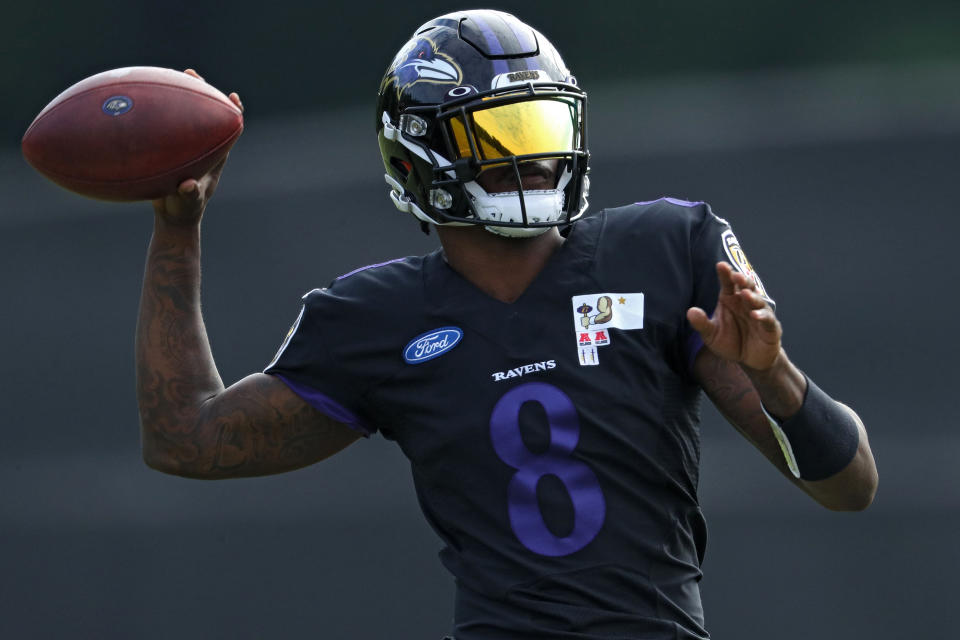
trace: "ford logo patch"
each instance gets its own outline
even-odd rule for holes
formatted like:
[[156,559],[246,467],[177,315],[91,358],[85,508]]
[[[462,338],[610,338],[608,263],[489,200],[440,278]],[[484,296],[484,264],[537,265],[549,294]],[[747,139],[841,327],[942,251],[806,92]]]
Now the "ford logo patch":
[[102,110],[105,114],[113,116],[119,116],[129,111],[133,106],[133,102],[130,97],[121,95],[112,96],[105,101],[102,106]]
[[418,364],[435,358],[454,348],[462,340],[463,332],[458,327],[443,327],[424,333],[410,341],[405,348],[403,354],[404,360],[409,364]]

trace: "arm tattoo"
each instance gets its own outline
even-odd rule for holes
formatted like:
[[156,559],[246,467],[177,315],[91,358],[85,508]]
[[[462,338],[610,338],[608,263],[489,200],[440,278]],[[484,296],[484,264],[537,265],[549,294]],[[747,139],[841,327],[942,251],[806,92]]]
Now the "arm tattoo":
[[356,439],[360,435],[321,414],[290,391],[283,382],[269,375],[253,374],[203,405],[201,424],[208,425],[211,432],[212,447],[207,474],[211,477],[220,477],[258,475],[302,467],[326,457]]
[[144,456],[151,466],[182,475],[213,478],[274,473],[307,465],[337,451],[357,438],[352,431],[317,412],[271,375],[255,374],[225,390],[217,372],[200,312],[200,258],[198,229],[156,232],[150,246],[144,278],[136,340],[137,388]]
[[751,381],[737,363],[721,358],[705,350],[695,363],[695,374],[708,397],[729,422],[749,440],[767,454],[767,449],[777,455],[779,446],[763,411],[759,394]]

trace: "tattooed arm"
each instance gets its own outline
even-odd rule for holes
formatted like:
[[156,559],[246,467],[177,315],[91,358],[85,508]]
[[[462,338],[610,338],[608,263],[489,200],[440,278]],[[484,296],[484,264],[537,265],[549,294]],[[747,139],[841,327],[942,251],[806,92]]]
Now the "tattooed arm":
[[[859,439],[855,456],[843,470],[825,480],[809,481],[795,478],[790,471],[768,419],[761,408],[761,389],[766,406],[776,405],[778,397],[791,396],[774,383],[772,377],[766,381],[754,382],[738,363],[722,358],[705,348],[698,355],[694,365],[694,374],[708,396],[717,408],[732,425],[792,482],[823,506],[833,510],[863,510],[871,503],[877,486],[877,472],[865,429],[859,417],[849,407],[843,406],[855,419],[859,433]],[[799,384],[803,384],[803,377],[786,358],[786,354],[781,351],[784,370],[799,376]],[[792,411],[780,409],[777,415],[790,416]],[[797,400],[793,412],[799,408],[801,402]],[[803,397],[802,386],[798,396]]]
[[254,374],[224,390],[213,359],[200,312],[200,225],[175,226],[158,212],[148,256],[142,294],[136,344],[138,402],[140,407],[142,448],[145,462],[155,469],[178,475],[203,478],[222,478],[277,473],[308,465],[335,453],[357,439],[360,434],[318,412],[291,391],[284,383],[270,375]]
[[[721,290],[712,318],[699,308],[691,308],[686,315],[693,328],[699,332],[705,345],[694,362],[693,374],[717,408],[732,424],[790,479],[823,506],[836,510],[863,510],[872,502],[878,483],[877,471],[863,423],[852,409],[834,401],[821,392],[811,396],[824,399],[826,411],[801,411],[809,397],[808,380],[789,360],[781,345],[782,328],[773,310],[757,292],[755,281],[724,262],[716,265]],[[845,422],[856,439],[856,446],[848,449],[852,458],[844,458],[826,474],[804,475],[813,480],[795,479],[789,469],[764,408],[786,426],[788,418],[799,415],[814,422],[798,423],[808,426],[796,434],[804,444],[812,442],[817,445],[811,462],[816,463],[818,458],[829,459],[832,452],[843,450],[829,433]],[[815,441],[807,439],[819,433],[828,435]]]
[[[254,374],[225,389],[213,359],[200,311],[200,221],[206,204],[213,195],[223,167],[223,162],[204,178],[182,182],[177,193],[154,202],[155,226],[147,258],[136,338],[137,397],[140,409],[142,449],[145,462],[153,468],[172,474],[201,478],[223,478],[277,473],[309,465],[341,450],[359,437],[358,433],[315,410],[272,375]],[[240,107],[239,97],[231,93],[231,99]]]

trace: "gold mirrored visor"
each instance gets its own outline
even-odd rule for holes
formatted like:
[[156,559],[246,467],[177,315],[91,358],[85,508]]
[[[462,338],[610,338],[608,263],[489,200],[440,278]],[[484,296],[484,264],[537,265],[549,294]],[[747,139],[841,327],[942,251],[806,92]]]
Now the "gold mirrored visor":
[[[479,160],[491,160],[531,154],[558,153],[569,153],[578,149],[579,137],[579,101],[566,98],[541,98],[487,107],[480,107],[468,112],[467,117]],[[461,114],[450,118],[449,127],[457,157],[461,158],[474,156],[467,127]]]

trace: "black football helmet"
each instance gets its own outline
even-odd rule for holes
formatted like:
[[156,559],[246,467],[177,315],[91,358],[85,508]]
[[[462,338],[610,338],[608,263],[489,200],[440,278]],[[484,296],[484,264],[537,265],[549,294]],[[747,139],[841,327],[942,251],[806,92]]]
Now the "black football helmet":
[[[402,211],[414,214],[424,225],[481,225],[502,236],[527,237],[578,219],[587,208],[589,156],[586,139],[586,94],[577,85],[555,48],[544,36],[510,14],[491,10],[474,10],[447,14],[423,24],[395,56],[382,79],[378,95],[376,128],[392,202]],[[556,188],[543,190],[523,190],[519,166],[523,162],[558,159]],[[475,180],[482,171],[492,167],[512,167],[519,190],[505,193],[487,193]]]

